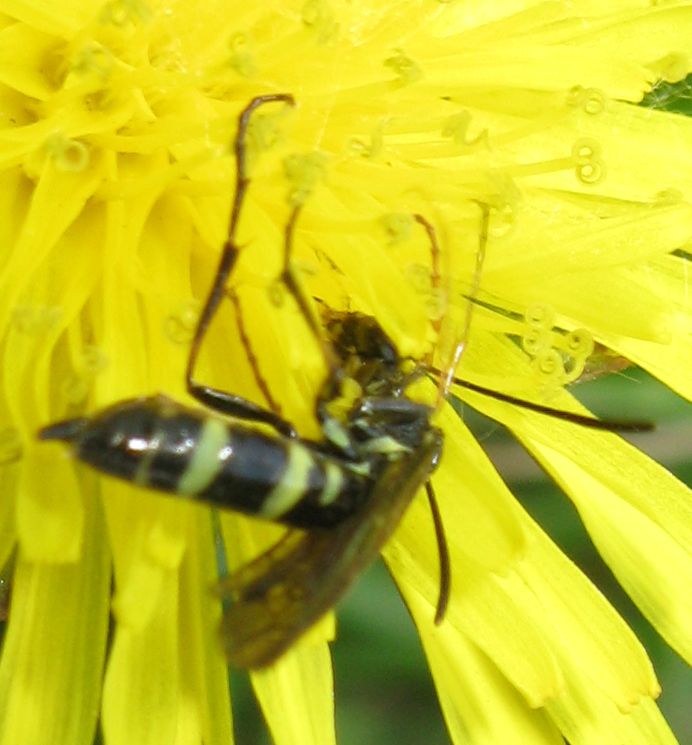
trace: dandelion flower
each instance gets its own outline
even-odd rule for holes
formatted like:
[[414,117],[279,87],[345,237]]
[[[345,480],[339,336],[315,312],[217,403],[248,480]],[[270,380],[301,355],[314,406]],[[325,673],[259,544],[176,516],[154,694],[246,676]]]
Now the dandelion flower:
[[[264,404],[242,336],[247,336],[273,397],[305,436],[315,436],[314,396],[324,371],[319,349],[276,283],[291,199],[305,203],[296,235],[296,268],[312,296],[377,318],[403,355],[444,361],[459,333],[470,294],[476,305],[459,375],[480,385],[567,410],[579,408],[562,386],[580,376],[596,342],[641,366],[677,392],[689,396],[692,349],[687,265],[692,217],[692,127],[684,117],[635,106],[658,80],[676,82],[690,71],[692,3],[686,2],[380,2],[165,3],[128,0],[43,2],[5,2],[0,19],[0,200],[3,260],[0,265],[2,565],[15,555],[11,612],[0,662],[0,743],[91,743],[99,720],[105,743],[228,743],[232,740],[227,672],[216,635],[221,607],[209,591],[218,573],[210,511],[99,477],[35,437],[39,426],[126,398],[161,391],[184,401],[184,372],[191,333],[225,239],[235,164],[229,149],[239,112],[256,94],[291,93],[297,107],[268,107],[256,116],[248,140],[252,181],[239,228],[241,255],[233,280],[243,312],[242,330],[228,302],[205,340],[198,377]],[[654,702],[659,687],[645,651],[625,622],[518,505],[456,414],[444,409],[445,454],[434,479],[451,551],[455,585],[444,624],[433,626],[438,564],[429,513],[422,499],[414,503],[384,554],[420,631],[451,738],[458,743],[666,744],[674,741]],[[666,471],[612,434],[587,430],[456,388],[457,395],[508,426],[572,498],[595,543],[627,592],[673,648],[690,660],[690,492]],[[328,621],[252,682],[276,742],[327,745],[334,740]],[[226,514],[220,520],[230,563],[242,564],[274,531]],[[439,283],[431,269],[430,244],[415,215],[435,225],[440,245]],[[481,242],[486,256],[478,288],[472,280]]]

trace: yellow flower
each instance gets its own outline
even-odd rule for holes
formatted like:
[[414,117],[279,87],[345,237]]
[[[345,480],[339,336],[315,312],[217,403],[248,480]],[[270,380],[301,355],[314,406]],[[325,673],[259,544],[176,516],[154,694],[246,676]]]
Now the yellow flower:
[[[667,385],[689,397],[692,356],[687,262],[692,216],[692,127],[683,117],[634,106],[657,80],[679,81],[690,69],[692,2],[572,2],[275,2],[5,1],[0,19],[0,205],[3,259],[0,265],[2,481],[0,562],[16,553],[11,613],[0,665],[0,744],[91,743],[99,713],[106,745],[231,742],[227,671],[215,636],[221,609],[209,592],[218,570],[209,511],[98,477],[35,437],[40,425],[128,397],[163,391],[183,400],[185,364],[191,333],[225,238],[235,165],[228,148],[242,106],[259,93],[292,93],[297,107],[271,105],[256,114],[249,138],[251,185],[239,227],[240,261],[232,281],[240,298],[243,326],[272,395],[303,434],[315,437],[314,396],[324,371],[318,348],[277,281],[291,200],[305,202],[296,237],[295,265],[309,293],[327,304],[375,315],[402,353],[422,360],[434,346],[441,366],[460,337],[469,294],[476,304],[459,374],[481,385],[569,410],[578,406],[561,386],[579,377],[595,341],[646,368]],[[438,560],[425,501],[415,501],[385,553],[418,626],[453,741],[460,743],[547,743],[649,745],[674,741],[654,702],[659,687],[643,648],[616,612],[517,504],[455,413],[441,412],[446,454],[433,480],[451,547],[454,586],[446,620],[433,626]],[[572,498],[597,547],[627,591],[672,647],[690,660],[690,492],[667,472],[612,434],[584,429],[459,389],[461,398],[509,426]],[[276,742],[327,745],[334,740],[328,626],[322,625],[275,666],[253,675],[253,684]],[[228,301],[204,343],[197,378],[263,403],[232,306]],[[242,563],[270,530],[229,514],[221,521],[229,561]],[[414,213],[436,226],[441,282],[435,282],[431,246]],[[486,250],[480,285],[474,289],[474,266],[482,246]],[[107,646],[109,608],[116,623]]]

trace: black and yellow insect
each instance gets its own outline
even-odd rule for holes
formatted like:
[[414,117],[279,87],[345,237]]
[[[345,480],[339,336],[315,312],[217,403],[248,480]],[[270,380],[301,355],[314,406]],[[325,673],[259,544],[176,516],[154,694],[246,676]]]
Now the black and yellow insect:
[[[433,423],[434,408],[407,397],[408,386],[420,377],[441,372],[420,362],[403,359],[374,317],[324,308],[321,320],[315,316],[294,275],[291,260],[292,236],[299,209],[294,209],[286,227],[283,270],[280,277],[322,349],[328,373],[315,401],[315,414],[322,436],[316,441],[304,439],[275,411],[228,392],[198,384],[193,375],[200,346],[223,297],[239,251],[235,241],[236,229],[247,185],[244,142],[250,117],[257,107],[274,100],[294,104],[290,94],[258,96],[241,113],[235,141],[237,176],[229,232],[215,277],[195,329],[186,370],[187,390],[206,408],[190,408],[161,395],[118,402],[88,418],[72,419],[48,425],[39,432],[40,439],[67,441],[76,457],[100,471],[144,487],[281,523],[289,528],[284,537],[257,558],[220,581],[220,596],[231,601],[222,621],[222,639],[227,660],[240,667],[257,668],[271,664],[334,605],[386,544],[419,488],[426,486],[433,514],[440,555],[440,590],[435,621],[441,621],[451,588],[446,546],[430,480],[441,456],[444,435]],[[451,382],[514,404],[581,424],[608,429],[642,429],[646,423],[613,424],[531,403],[453,378],[451,372],[443,371],[446,386]],[[343,407],[343,384],[359,392]],[[273,399],[257,370],[255,375],[269,402]],[[275,432],[265,432],[244,422],[269,424]],[[428,232],[435,239],[431,226],[417,216]]]
[[[284,265],[281,277],[324,352],[328,373],[315,402],[315,414],[323,436],[317,441],[305,441],[274,411],[227,392],[199,385],[192,376],[200,345],[223,296],[238,253],[234,235],[247,184],[244,141],[250,116],[257,107],[273,100],[293,104],[289,95],[268,95],[253,99],[241,114],[235,142],[237,178],[228,239],[192,341],[186,375],[187,389],[205,408],[188,408],[162,395],[119,402],[91,416],[54,423],[40,430],[40,439],[67,441],[76,457],[100,471],[141,486],[282,523],[292,529],[274,547],[222,581],[222,596],[232,598],[221,628],[226,657],[239,667],[256,668],[270,664],[337,602],[359,574],[374,560],[397,526],[409,503],[437,466],[442,449],[443,435],[432,423],[433,408],[407,399],[406,388],[422,371],[403,360],[375,319],[361,314],[324,310],[322,322],[315,317],[295,278],[291,264],[291,239],[299,209],[294,210],[286,228]],[[346,380],[360,392],[339,415],[330,414]],[[270,424],[276,432],[263,432],[243,421]]]

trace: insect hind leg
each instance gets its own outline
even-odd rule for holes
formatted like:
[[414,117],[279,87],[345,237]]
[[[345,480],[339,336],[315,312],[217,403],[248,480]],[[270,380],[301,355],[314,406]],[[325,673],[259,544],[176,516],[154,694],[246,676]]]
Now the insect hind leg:
[[208,407],[221,413],[244,419],[268,423],[282,434],[295,437],[295,429],[276,412],[262,407],[242,397],[214,388],[199,384],[194,378],[194,371],[201,346],[226,290],[226,285],[235,265],[239,251],[236,241],[237,224],[250,180],[247,174],[245,141],[251,116],[258,107],[271,102],[283,102],[293,106],[295,101],[290,94],[267,94],[253,98],[240,114],[234,144],[234,151],[236,162],[236,180],[228,233],[211,288],[207,296],[195,330],[189,353],[185,376],[187,389],[190,395]]

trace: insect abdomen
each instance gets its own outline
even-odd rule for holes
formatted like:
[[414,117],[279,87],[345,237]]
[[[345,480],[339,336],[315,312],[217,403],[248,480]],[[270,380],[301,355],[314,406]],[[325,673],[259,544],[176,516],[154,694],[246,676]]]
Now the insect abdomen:
[[78,458],[99,470],[142,486],[299,527],[328,527],[353,514],[367,498],[371,484],[368,478],[347,468],[344,462],[316,451],[299,442],[205,415],[203,411],[184,407],[163,396],[125,401],[104,410],[91,419],[63,422],[46,428],[41,435],[43,439],[64,439],[71,443]]

